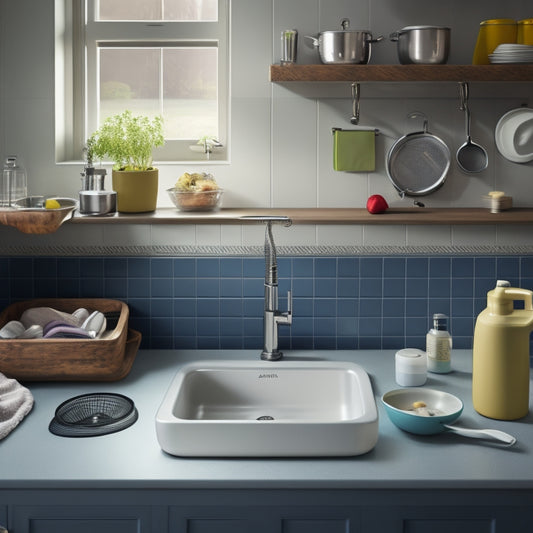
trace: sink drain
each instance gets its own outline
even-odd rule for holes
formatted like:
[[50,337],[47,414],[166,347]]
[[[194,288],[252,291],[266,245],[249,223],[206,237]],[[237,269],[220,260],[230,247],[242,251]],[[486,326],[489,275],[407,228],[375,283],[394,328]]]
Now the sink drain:
[[274,417],[268,415],[264,415],[259,417],[255,420],[262,421],[269,421],[274,420]]

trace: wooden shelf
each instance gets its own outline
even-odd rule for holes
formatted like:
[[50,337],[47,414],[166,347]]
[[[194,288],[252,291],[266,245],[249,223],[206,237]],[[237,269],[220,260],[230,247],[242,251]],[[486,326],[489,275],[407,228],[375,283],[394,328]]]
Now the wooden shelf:
[[310,64],[306,65],[270,65],[270,81],[278,83],[289,82],[415,82],[516,82],[533,82],[533,65],[518,65],[514,64],[496,65],[326,65]]
[[491,213],[488,208],[415,208],[390,208],[384,214],[373,215],[363,208],[228,208],[212,213],[182,213],[173,208],[161,208],[153,213],[141,214],[120,214],[110,217],[83,216],[77,215],[68,222],[68,224],[198,224],[257,224],[257,221],[243,220],[243,216],[288,216],[294,224],[327,225],[333,224],[374,225],[485,225],[516,224],[533,224],[533,209],[525,208],[515,208],[498,213]]

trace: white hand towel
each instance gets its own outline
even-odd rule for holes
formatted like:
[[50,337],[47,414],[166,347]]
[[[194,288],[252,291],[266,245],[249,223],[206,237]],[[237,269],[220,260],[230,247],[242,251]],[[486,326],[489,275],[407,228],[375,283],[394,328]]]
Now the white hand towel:
[[34,402],[33,396],[29,390],[18,383],[15,379],[7,378],[4,374],[0,373],[0,440],[4,439],[23,419],[32,409]]

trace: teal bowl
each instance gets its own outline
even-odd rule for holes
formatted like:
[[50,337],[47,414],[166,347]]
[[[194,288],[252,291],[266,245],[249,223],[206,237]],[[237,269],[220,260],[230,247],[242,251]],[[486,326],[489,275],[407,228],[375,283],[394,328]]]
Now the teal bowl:
[[[454,395],[442,391],[417,387],[392,390],[384,394],[381,399],[390,420],[401,429],[408,432],[421,435],[429,435],[444,432],[447,428],[442,424],[450,424],[460,416],[463,410],[463,402]],[[429,412],[434,411],[438,413],[432,416],[424,416],[412,410],[413,402],[424,402]]]

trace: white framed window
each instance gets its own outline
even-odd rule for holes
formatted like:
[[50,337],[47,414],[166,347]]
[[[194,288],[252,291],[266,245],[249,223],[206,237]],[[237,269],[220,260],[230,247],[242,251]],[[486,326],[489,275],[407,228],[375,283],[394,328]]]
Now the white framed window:
[[229,101],[229,0],[76,0],[56,0],[56,156],[58,160],[80,159],[85,140],[108,116],[130,109],[134,114],[163,115],[166,144],[155,151],[155,161],[177,161],[206,160],[206,155],[196,141],[206,136],[217,139],[222,145],[209,156],[211,160],[227,160]]

